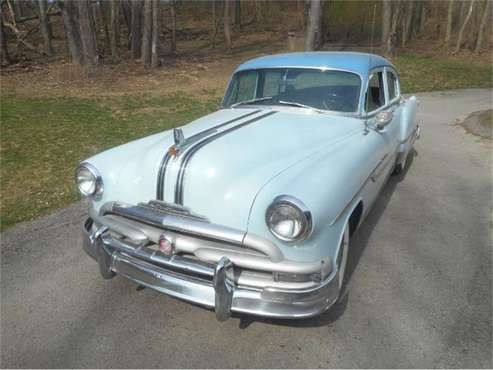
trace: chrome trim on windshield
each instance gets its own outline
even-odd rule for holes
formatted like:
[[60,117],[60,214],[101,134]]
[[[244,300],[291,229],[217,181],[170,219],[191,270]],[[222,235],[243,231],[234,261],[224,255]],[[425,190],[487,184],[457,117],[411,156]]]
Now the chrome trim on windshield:
[[278,113],[275,111],[271,111],[261,115],[248,120],[218,133],[210,136],[199,142],[193,146],[185,153],[181,162],[175,187],[175,203],[178,204],[183,205],[183,193],[185,172],[190,161],[197,151],[206,145],[219,138],[231,132],[264,118],[273,114]]

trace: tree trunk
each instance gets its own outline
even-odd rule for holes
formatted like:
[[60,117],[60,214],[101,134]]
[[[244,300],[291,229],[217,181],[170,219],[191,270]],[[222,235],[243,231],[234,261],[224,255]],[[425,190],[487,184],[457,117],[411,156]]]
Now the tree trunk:
[[110,27],[111,27],[110,20],[110,4],[111,0],[101,0],[97,5],[99,12],[100,16],[99,18],[103,26],[105,38],[105,54],[110,54],[111,50],[111,46]]
[[141,18],[142,12],[142,0],[133,0],[131,3],[131,53],[133,58],[136,59],[140,58],[141,54],[142,28],[142,22]]
[[152,0],[152,26],[153,28],[152,33],[151,60],[151,68],[155,68],[159,67],[159,22],[160,17],[159,16],[159,0]]
[[173,54],[176,53],[176,4],[174,0],[172,0],[170,5],[171,23],[171,31],[172,35],[171,40],[171,51]]
[[468,10],[460,29],[458,34],[457,43],[454,52],[456,53],[460,50],[463,38],[464,31],[471,17],[474,4],[474,0],[471,0],[470,3]]
[[383,54],[387,54],[390,35],[392,10],[391,7],[391,0],[383,0],[382,5],[382,35],[381,48]]
[[131,37],[131,3],[127,0],[121,0],[121,7],[122,13],[124,18],[128,33],[128,43],[127,47],[129,51],[131,47],[131,41],[130,43]]
[[216,26],[216,0],[211,0],[212,10],[211,8],[212,24],[212,35],[214,35],[214,33]]
[[304,0],[296,0],[296,10],[298,21],[298,26],[304,33],[305,29],[305,4]]
[[240,0],[235,0],[235,24],[239,32],[240,30],[241,32],[241,4]]
[[407,6],[405,17],[403,17],[404,21],[402,36],[402,47],[404,47],[410,36],[410,32],[414,10],[414,1],[408,1]]
[[311,51],[315,50],[319,48],[319,42],[321,35],[321,4],[320,0],[311,0],[310,3],[308,22],[307,28],[305,36],[305,43],[304,47],[305,51]]
[[22,3],[24,1],[20,0],[14,0],[13,3],[15,13],[16,21],[18,21],[22,19],[23,18]]
[[488,19],[491,19],[492,15],[491,10],[491,0],[486,0],[483,11],[477,36],[476,43],[474,51],[477,53],[481,50],[484,29]]
[[72,63],[80,65],[83,63],[82,57],[81,46],[81,42],[78,24],[75,14],[76,10],[73,0],[65,0],[58,3],[62,12],[62,17],[69,50],[71,57]]
[[262,1],[260,0],[254,0],[255,4],[255,30],[259,32],[260,26],[262,23]]
[[40,25],[41,33],[43,38],[45,50],[46,54],[50,56],[54,54],[54,50],[52,45],[52,41],[48,22],[49,24],[47,13],[47,0],[38,0],[39,14]]
[[119,0],[110,0],[110,6],[109,13],[110,11],[109,22],[109,30],[110,42],[109,40],[111,55],[113,60],[116,60],[118,57],[119,37],[120,38],[119,20],[120,2]]
[[445,39],[444,38],[445,45],[448,45],[450,42],[452,30],[453,20],[453,14],[454,0],[449,0],[448,6],[447,17],[447,21]]
[[96,38],[95,40],[94,23],[92,18],[91,7],[91,0],[78,0],[77,3],[78,4],[79,16],[80,36],[81,40],[83,56],[83,63],[87,65],[96,65],[98,62],[97,57]]
[[147,67],[150,67],[151,61],[151,53],[152,31],[152,22],[153,18],[152,11],[152,0],[144,0],[144,11],[143,9],[144,16],[143,25],[142,48],[142,52],[141,52],[143,64]]
[[394,8],[392,12],[392,16],[391,27],[389,35],[387,42],[385,54],[389,56],[393,54],[394,52],[394,48],[397,37],[397,25],[399,22],[400,15],[401,11],[401,5],[402,5],[400,1],[397,1],[392,4],[394,4]]
[[425,25],[426,21],[426,8],[427,2],[425,1],[422,2],[421,10],[419,26],[418,33],[422,33],[424,30]]
[[224,32],[226,48],[230,50],[232,46],[231,35],[231,23],[230,18],[231,14],[230,7],[230,0],[224,0],[224,14],[223,18],[224,22]]
[[7,41],[5,35],[4,30],[3,17],[2,8],[0,5],[0,65],[6,65],[10,64],[11,60],[8,51]]

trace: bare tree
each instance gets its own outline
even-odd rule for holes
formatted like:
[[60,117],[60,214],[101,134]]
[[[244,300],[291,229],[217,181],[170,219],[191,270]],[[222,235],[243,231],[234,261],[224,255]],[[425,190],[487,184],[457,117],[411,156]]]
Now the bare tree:
[[224,14],[223,18],[224,24],[224,33],[226,46],[228,50],[231,49],[232,45],[231,36],[231,21],[230,0],[225,0],[224,3]]
[[486,24],[488,20],[492,18],[491,5],[491,0],[486,0],[483,10],[483,13],[481,18],[480,25],[478,31],[475,47],[474,51],[477,53],[481,50],[484,29]]
[[422,33],[424,30],[426,22],[427,8],[427,3],[426,1],[422,1],[421,4],[420,11],[419,24],[418,33]]
[[447,46],[450,42],[452,30],[453,20],[454,0],[449,0],[448,7],[447,15],[447,19],[446,32],[444,41]]
[[152,0],[144,0],[144,11],[143,9],[144,16],[143,27],[142,44],[142,52],[141,52],[143,64],[147,67],[149,67],[151,62],[151,51],[152,29]]
[[109,41],[111,53],[113,60],[117,59],[118,55],[118,51],[120,34],[119,20],[120,2],[119,0],[110,0],[110,8],[109,13],[110,11],[109,22],[109,35],[110,41]]
[[388,54],[388,45],[390,37],[392,9],[390,0],[383,0],[382,5],[382,43],[381,41],[382,54]]
[[77,10],[73,0],[66,0],[58,2],[58,4],[61,9],[62,13],[62,18],[72,63],[81,65],[83,61],[82,58],[81,43],[78,22],[75,15]]
[[238,31],[241,31],[241,4],[240,0],[235,0],[235,26],[237,27]]
[[53,50],[51,35],[49,27],[49,22],[47,14],[47,0],[38,0],[39,14],[40,26],[45,48],[46,55],[54,55],[54,48]]
[[91,5],[91,0],[78,0],[77,3],[78,5],[79,17],[80,37],[82,46],[83,58],[83,63],[87,65],[95,65],[98,63],[96,43],[95,33],[94,26],[94,22],[92,18]]
[[142,11],[142,0],[133,0],[131,3],[131,16],[130,45],[131,53],[133,58],[136,59],[140,58],[141,51],[142,31],[142,23],[141,19]]
[[172,53],[176,53],[176,4],[174,0],[172,0],[170,4],[171,24],[171,51]]
[[304,47],[305,51],[312,51],[318,49],[321,36],[321,4],[320,0],[311,0],[310,3],[308,22],[307,28],[305,36],[305,43]]
[[460,50],[462,43],[464,31],[471,17],[473,9],[474,4],[474,0],[471,0],[470,3],[467,13],[462,23],[457,39],[457,43],[454,52],[456,53]]
[[407,8],[405,12],[405,16],[403,18],[403,23],[402,38],[401,43],[403,48],[409,39],[411,31],[412,20],[414,12],[414,1],[408,1],[407,4]]
[[153,28],[151,52],[151,67],[156,69],[159,65],[159,31],[159,0],[152,0],[152,28]]
[[402,5],[401,1],[398,0],[393,3],[393,9],[391,13],[392,14],[390,31],[386,46],[385,55],[393,55],[394,51],[395,42],[397,38],[397,27],[401,15]]
[[4,28],[2,7],[0,5],[0,65],[9,64],[10,64],[11,61],[8,50],[7,41],[5,35]]

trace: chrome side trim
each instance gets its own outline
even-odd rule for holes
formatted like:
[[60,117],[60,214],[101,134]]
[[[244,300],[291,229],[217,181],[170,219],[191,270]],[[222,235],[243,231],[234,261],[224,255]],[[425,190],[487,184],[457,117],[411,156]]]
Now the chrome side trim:
[[182,151],[203,137],[213,133],[218,129],[224,126],[240,120],[247,117],[260,112],[260,110],[256,110],[239,116],[222,123],[203,131],[182,140],[177,143],[177,135],[175,129],[174,132],[175,145],[172,145],[166,152],[161,162],[158,172],[158,176],[156,190],[156,200],[164,200],[164,184],[166,169],[171,157],[169,150],[173,147],[177,147]]
[[174,203],[183,205],[183,198],[184,178],[187,166],[194,155],[202,148],[206,145],[231,132],[271,115],[278,113],[275,111],[271,111],[261,115],[248,120],[230,128],[208,137],[189,149],[185,154],[181,162],[175,187],[175,196]]

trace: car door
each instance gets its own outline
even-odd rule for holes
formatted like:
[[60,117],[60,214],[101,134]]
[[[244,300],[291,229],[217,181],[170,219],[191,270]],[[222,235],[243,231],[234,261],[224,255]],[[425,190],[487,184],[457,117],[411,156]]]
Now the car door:
[[[378,68],[371,71],[367,84],[365,99],[365,108],[367,131],[366,139],[367,145],[371,154],[368,158],[369,172],[369,180],[366,187],[364,195],[369,206],[373,203],[389,175],[392,170],[396,158],[399,141],[399,111],[393,108],[397,100],[390,101],[390,96],[387,85],[386,68]],[[377,119],[383,115],[391,118],[383,125],[377,126]]]

